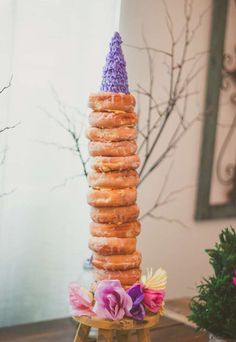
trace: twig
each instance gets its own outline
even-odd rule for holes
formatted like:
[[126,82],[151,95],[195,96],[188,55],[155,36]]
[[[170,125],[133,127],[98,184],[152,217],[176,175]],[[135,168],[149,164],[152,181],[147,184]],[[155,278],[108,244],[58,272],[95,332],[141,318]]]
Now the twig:
[[7,85],[5,86],[1,89],[0,90],[0,94],[1,94],[7,89],[11,86],[12,78],[13,80],[13,75],[11,75],[10,79]]
[[[79,157],[84,175],[86,178],[88,174],[87,169],[87,162],[82,154],[80,140],[84,126],[84,122],[80,122],[80,127],[78,132],[76,121],[72,118],[71,114],[67,112],[67,107],[60,99],[58,94],[53,86],[51,86],[52,93],[55,100],[57,104],[58,111],[61,116],[61,119],[59,119],[50,113],[46,108],[40,107],[38,108],[41,110],[61,128],[69,134],[72,139],[74,146],[72,147],[68,146],[64,146],[55,142],[44,142],[44,144],[51,145],[61,149],[65,149],[72,152],[76,152]],[[74,107],[70,106],[69,108],[73,108],[84,120],[85,115],[82,116],[82,113]]]
[[4,131],[12,129],[16,127],[21,123],[19,122],[11,126],[6,126],[0,129],[0,133],[3,133]]
[[[153,96],[151,95],[148,98],[148,108],[147,119],[146,138],[146,149],[145,154],[146,156],[149,152],[149,144],[150,128],[152,111],[151,106],[152,108],[152,102]],[[152,94],[153,90],[153,81],[154,83],[153,76],[153,62],[152,57],[149,50],[147,49],[146,51],[147,53],[149,69],[149,94],[151,94]],[[143,38],[145,46],[147,46],[147,43],[145,38],[143,34]]]
[[[140,218],[140,220],[142,220],[147,216],[150,214],[151,214],[158,208],[166,204],[174,201],[176,199],[172,197],[175,195],[177,195],[187,190],[192,189],[196,186],[194,185],[187,185],[172,191],[167,194],[163,200],[161,200],[162,194],[159,194],[156,201],[153,206],[146,211]],[[163,194],[164,189],[166,186],[168,180],[169,174],[168,176],[164,182],[165,184],[162,190],[161,191]]]
[[31,141],[33,141],[47,146],[51,146],[56,148],[60,150],[67,150],[71,152],[75,153],[77,152],[75,148],[68,146],[57,143],[58,142],[47,141],[37,140],[35,139]]
[[51,191],[53,191],[59,188],[64,187],[66,186],[68,182],[84,176],[83,172],[82,174],[76,174],[65,178],[63,182],[52,187]]
[[124,46],[142,51],[148,50],[151,51],[158,53],[163,54],[167,56],[171,57],[171,53],[168,52],[163,50],[152,47],[138,46],[130,44],[124,44]]
[[0,198],[2,198],[15,192],[16,190],[16,188],[15,188],[11,190],[6,192],[0,193]]
[[152,165],[148,170],[143,176],[140,180],[139,185],[141,185],[148,175],[152,173],[155,169],[164,159],[167,155],[176,145],[186,132],[188,130],[192,127],[194,123],[200,119],[200,118],[201,117],[197,116],[187,125],[186,129],[181,132],[177,138],[171,141],[165,150]]
[[0,165],[1,167],[4,163],[6,159],[6,157],[7,147],[5,147],[0,153],[1,155],[2,153],[2,156],[0,160]]
[[146,215],[156,220],[157,220],[161,221],[160,220],[170,223],[175,223],[183,227],[184,228],[190,229],[192,227],[190,227],[183,222],[179,219],[166,217],[164,216],[158,216],[151,214]]

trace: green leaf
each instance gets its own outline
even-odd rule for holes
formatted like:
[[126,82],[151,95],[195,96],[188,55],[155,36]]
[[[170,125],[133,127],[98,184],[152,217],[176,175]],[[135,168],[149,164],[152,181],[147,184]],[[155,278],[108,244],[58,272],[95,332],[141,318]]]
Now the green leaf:
[[196,324],[199,330],[205,330],[223,338],[236,338],[236,287],[233,283],[232,278],[236,269],[236,231],[231,227],[223,230],[219,236],[219,243],[216,243],[214,248],[205,250],[209,257],[209,261],[214,270],[214,276],[203,278],[202,282],[197,286],[198,294],[192,298],[190,305],[191,313],[188,318]]

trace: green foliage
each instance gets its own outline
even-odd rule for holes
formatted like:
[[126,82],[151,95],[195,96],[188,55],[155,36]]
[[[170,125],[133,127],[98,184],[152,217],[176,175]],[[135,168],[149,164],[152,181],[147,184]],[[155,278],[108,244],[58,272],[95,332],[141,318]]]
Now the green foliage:
[[198,292],[197,296],[192,298],[190,306],[192,313],[188,318],[196,324],[199,330],[206,330],[217,336],[224,338],[236,338],[236,287],[233,282],[232,278],[235,276],[236,264],[236,232],[232,227],[223,230],[219,237],[220,242],[216,244],[213,249],[207,249],[206,251],[210,258],[210,263],[214,270],[214,275],[208,278],[204,278],[202,282],[197,286]]

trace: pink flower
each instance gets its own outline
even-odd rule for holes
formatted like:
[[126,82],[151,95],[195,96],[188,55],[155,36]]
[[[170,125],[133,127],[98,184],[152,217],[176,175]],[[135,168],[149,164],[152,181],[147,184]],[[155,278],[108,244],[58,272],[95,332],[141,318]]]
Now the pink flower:
[[93,304],[93,298],[92,293],[79,286],[80,285],[76,283],[72,283],[70,286],[69,291],[69,301],[72,308],[73,314],[73,315],[82,316],[92,316],[96,314],[93,311],[93,307],[92,302]]
[[103,318],[113,320],[119,320],[123,318],[125,314],[129,314],[133,304],[131,298],[122,287],[120,281],[116,280],[102,280],[98,285],[95,292],[95,298],[96,302],[94,307],[94,311],[99,318]]
[[[233,277],[232,279],[233,281],[233,283],[236,287],[236,277],[235,277]],[[236,276],[236,270],[234,271],[235,275]]]
[[156,290],[144,289],[144,298],[143,303],[146,308],[153,313],[157,313],[161,308],[164,300],[165,294],[166,293],[162,290]]

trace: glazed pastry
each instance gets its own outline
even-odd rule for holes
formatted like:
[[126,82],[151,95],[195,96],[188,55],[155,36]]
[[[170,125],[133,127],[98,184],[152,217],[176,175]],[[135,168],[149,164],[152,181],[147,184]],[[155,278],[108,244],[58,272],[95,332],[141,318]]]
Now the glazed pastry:
[[116,237],[120,238],[135,237],[139,235],[140,233],[140,229],[141,225],[139,221],[136,220],[128,223],[116,224],[104,224],[93,222],[90,223],[90,232],[92,236],[103,237]]
[[137,219],[139,215],[139,209],[137,205],[130,205],[132,206],[122,207],[110,207],[100,208],[92,207],[91,212],[91,217],[94,222],[101,223],[118,224],[131,222],[137,220]]
[[136,150],[137,150],[137,146],[136,142],[133,140],[131,141],[110,142],[108,142],[90,141],[89,146],[89,151],[90,155],[94,157],[98,156],[119,157],[129,156],[135,154]]
[[111,207],[128,206],[133,204],[136,202],[137,192],[135,188],[112,189],[108,189],[104,188],[96,189],[91,188],[88,193],[88,204],[95,207]]
[[137,130],[132,127],[124,126],[122,127],[114,128],[100,129],[102,128],[90,127],[88,128],[86,134],[88,139],[92,141],[109,142],[114,142],[134,140],[136,138],[137,134]]
[[141,253],[137,251],[135,251],[135,252],[131,254],[121,255],[106,255],[106,256],[95,253],[93,254],[92,263],[95,267],[101,269],[114,271],[121,270],[126,270],[134,268],[139,268],[141,261]]
[[95,157],[91,162],[91,168],[95,169],[96,171],[101,172],[119,171],[137,169],[140,165],[140,158],[135,153],[135,155],[123,157]]
[[119,188],[132,188],[137,186],[139,181],[139,177],[137,172],[134,170],[115,171],[111,172],[98,172],[94,170],[90,170],[88,177],[88,181],[90,186],[97,189],[102,188],[116,189]]
[[89,97],[88,106],[95,111],[112,111],[133,112],[135,105],[135,99],[133,95],[129,94],[122,93],[106,92],[102,92],[95,94],[91,94]]
[[119,127],[123,126],[132,127],[136,125],[138,121],[138,117],[136,113],[118,112],[91,112],[89,115],[89,123],[92,127],[103,128],[112,128]]
[[95,280],[100,281],[106,279],[116,279],[120,280],[121,284],[124,286],[130,286],[134,284],[140,280],[141,274],[141,270],[138,268],[134,268],[126,270],[122,270],[112,271],[101,269],[95,268]]
[[135,251],[136,247],[136,238],[124,238],[108,237],[110,238],[102,237],[91,237],[89,241],[89,248],[100,255],[105,255],[126,254],[131,254]]

